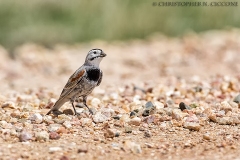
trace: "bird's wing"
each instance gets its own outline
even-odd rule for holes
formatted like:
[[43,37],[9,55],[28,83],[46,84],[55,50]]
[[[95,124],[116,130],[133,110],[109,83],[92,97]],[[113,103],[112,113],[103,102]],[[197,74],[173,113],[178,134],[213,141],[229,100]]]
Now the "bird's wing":
[[102,80],[102,78],[103,74],[101,70],[100,71],[100,77],[98,81],[97,86],[99,86]]
[[60,98],[63,98],[71,92],[75,87],[82,79],[85,74],[86,74],[86,70],[82,67],[79,68],[79,69],[75,71],[75,73],[71,76],[63,89],[61,93]]

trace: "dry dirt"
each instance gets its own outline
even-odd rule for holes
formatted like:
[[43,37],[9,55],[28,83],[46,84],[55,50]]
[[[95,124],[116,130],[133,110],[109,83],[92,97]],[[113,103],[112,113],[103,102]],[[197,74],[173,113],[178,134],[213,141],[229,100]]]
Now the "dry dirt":
[[[12,60],[4,48],[0,48],[0,107],[0,159],[59,159],[63,160],[72,159],[240,159],[240,138],[239,127],[240,121],[239,106],[240,96],[238,96],[240,89],[240,31],[235,29],[230,31],[211,31],[200,34],[191,34],[178,38],[171,38],[160,35],[155,35],[146,40],[135,40],[123,42],[110,42],[96,41],[86,44],[67,45],[61,44],[54,46],[50,49],[34,44],[26,44],[18,47]],[[72,115],[71,106],[68,102],[61,109],[65,114],[57,116],[44,116],[57,99],[69,77],[75,70],[83,64],[87,52],[93,48],[102,48],[107,54],[100,65],[104,75],[102,83],[88,98],[88,105],[95,113],[91,116],[86,108],[78,108],[79,116]],[[79,107],[82,103],[76,103]]]

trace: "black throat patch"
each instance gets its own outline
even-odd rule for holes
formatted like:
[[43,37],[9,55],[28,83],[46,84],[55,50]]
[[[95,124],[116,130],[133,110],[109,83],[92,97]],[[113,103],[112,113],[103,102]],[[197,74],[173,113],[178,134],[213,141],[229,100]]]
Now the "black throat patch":
[[95,82],[99,80],[100,76],[100,70],[96,68],[94,69],[90,69],[87,71],[88,79],[91,81],[95,81]]

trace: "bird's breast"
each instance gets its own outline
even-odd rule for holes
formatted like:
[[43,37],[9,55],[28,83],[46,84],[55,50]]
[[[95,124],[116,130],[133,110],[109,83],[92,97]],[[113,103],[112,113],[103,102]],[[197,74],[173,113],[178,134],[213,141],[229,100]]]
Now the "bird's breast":
[[97,82],[99,80],[100,76],[100,70],[98,69],[90,69],[88,70],[87,71],[87,78],[91,81]]

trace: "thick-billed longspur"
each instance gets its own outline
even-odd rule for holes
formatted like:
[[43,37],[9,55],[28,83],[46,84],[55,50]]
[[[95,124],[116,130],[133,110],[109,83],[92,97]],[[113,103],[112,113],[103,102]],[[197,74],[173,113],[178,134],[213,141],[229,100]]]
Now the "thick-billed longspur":
[[83,104],[89,109],[90,113],[92,113],[86,103],[87,97],[93,90],[96,86],[99,86],[102,80],[103,73],[99,67],[99,65],[101,61],[106,55],[101,49],[93,49],[88,52],[88,53],[86,57],[85,62],[81,67],[77,69],[69,79],[62,91],[59,98],[51,109],[47,114],[47,115],[51,113],[52,112],[57,114],[59,111],[59,109],[65,102],[70,101],[74,110],[75,114],[77,114],[74,104],[74,102],[77,98],[82,97],[83,99]]

